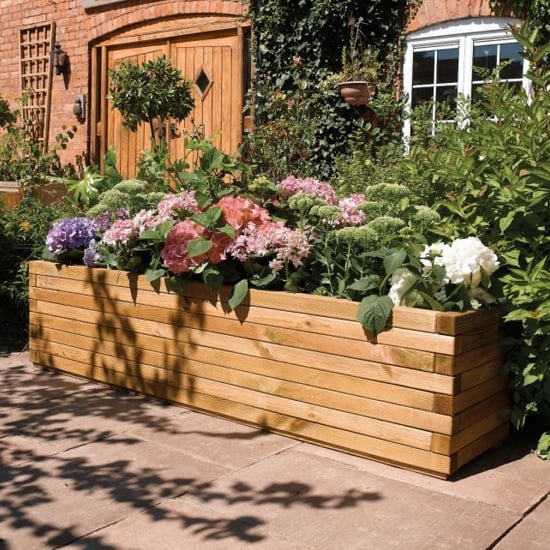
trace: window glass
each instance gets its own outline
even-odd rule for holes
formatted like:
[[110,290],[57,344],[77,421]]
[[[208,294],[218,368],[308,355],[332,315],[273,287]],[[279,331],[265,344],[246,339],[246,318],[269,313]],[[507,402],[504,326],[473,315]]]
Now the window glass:
[[[522,46],[515,41],[509,30],[509,24],[519,24],[519,21],[507,18],[475,18],[456,21],[452,21],[417,31],[407,37],[407,49],[403,68],[405,91],[409,99],[409,107],[414,108],[424,104],[430,105],[427,111],[432,113],[432,122],[436,119],[450,121],[455,120],[458,96],[471,97],[474,102],[479,98],[479,89],[498,67],[500,78],[518,90],[528,85],[523,76],[528,65],[521,56]],[[411,132],[411,122],[405,120],[404,135],[408,136]]]
[[498,63],[498,46],[494,44],[490,45],[482,45],[474,46],[472,61],[472,71],[473,79],[477,80],[487,76],[495,69]]
[[433,82],[435,57],[435,51],[415,51],[413,57],[413,85],[429,84]]
[[414,88],[412,94],[411,102],[413,109],[423,103],[432,102],[433,98],[433,87],[426,88]]
[[521,55],[522,49],[521,45],[516,42],[512,43],[504,44],[501,45],[500,60],[500,64],[507,63],[500,72],[501,78],[508,79],[521,79],[523,75],[523,59]]
[[443,83],[458,82],[458,67],[459,51],[458,48],[437,50],[437,83]]

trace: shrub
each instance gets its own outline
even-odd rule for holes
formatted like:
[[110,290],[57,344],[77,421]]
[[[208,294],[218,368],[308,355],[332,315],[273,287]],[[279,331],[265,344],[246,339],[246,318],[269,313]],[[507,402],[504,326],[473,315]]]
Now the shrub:
[[[517,428],[523,427],[530,417],[540,415],[550,421],[550,258],[550,142],[548,138],[550,127],[550,70],[538,67],[538,75],[532,75],[532,90],[529,96],[495,80],[484,87],[481,103],[470,107],[467,125],[461,127],[445,124],[437,127],[436,138],[427,148],[423,144],[411,146],[409,166],[418,176],[425,175],[427,189],[431,187],[436,196],[435,206],[442,218],[437,233],[449,238],[461,235],[476,235],[494,249],[505,264],[498,277],[508,304],[506,319],[509,327],[515,329],[507,340],[506,367],[510,373],[513,392],[512,421]],[[517,35],[527,48],[527,55],[535,60],[541,60],[549,49],[533,49],[526,37]]]
[[9,351],[22,349],[26,344],[28,332],[28,282],[27,267],[28,261],[40,258],[43,250],[46,236],[51,224],[60,214],[58,207],[45,205],[36,199],[25,197],[18,207],[7,209],[0,199],[0,329],[3,344]]

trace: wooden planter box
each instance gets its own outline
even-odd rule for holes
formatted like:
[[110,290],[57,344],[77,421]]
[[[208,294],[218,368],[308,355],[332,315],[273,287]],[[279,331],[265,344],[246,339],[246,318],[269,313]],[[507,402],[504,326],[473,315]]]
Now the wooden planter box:
[[395,308],[391,327],[372,340],[355,319],[358,303],[325,297],[272,291],[251,291],[249,300],[234,312],[227,312],[226,294],[220,299],[200,283],[189,283],[183,296],[167,292],[162,281],[156,291],[144,277],[118,271],[32,262],[30,268],[30,351],[32,361],[41,366],[115,385],[311,442],[446,478],[466,462],[502,441],[508,433],[507,409],[509,401],[506,377],[501,375],[502,353],[499,346],[499,315],[495,312],[441,313],[409,308]]

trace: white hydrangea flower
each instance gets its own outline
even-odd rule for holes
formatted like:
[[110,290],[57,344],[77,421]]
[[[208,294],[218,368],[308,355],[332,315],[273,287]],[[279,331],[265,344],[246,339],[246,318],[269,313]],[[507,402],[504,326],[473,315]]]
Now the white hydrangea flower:
[[494,252],[483,244],[477,237],[468,237],[463,239],[456,239],[451,246],[443,250],[441,258],[442,264],[445,268],[450,282],[454,284],[466,283],[471,288],[476,288],[481,282],[481,266],[489,276],[499,268],[498,258]]
[[391,287],[388,294],[395,306],[396,305],[400,305],[403,298],[407,291],[411,289],[417,278],[415,274],[405,268],[399,268],[394,271],[391,280]]

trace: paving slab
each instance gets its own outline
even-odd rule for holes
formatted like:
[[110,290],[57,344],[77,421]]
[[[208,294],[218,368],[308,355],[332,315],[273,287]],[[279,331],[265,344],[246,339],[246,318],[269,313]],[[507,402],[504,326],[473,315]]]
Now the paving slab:
[[520,522],[504,536],[502,540],[494,547],[494,550],[516,550],[520,548],[532,550],[547,550],[550,544],[550,497],[547,497]]
[[344,463],[301,452],[297,449],[290,449],[284,453],[218,479],[185,495],[223,515],[250,516],[279,538],[308,545],[313,548],[331,550],[337,547],[349,549],[379,548],[438,549],[486,549],[518,520],[518,515],[508,510],[480,502],[456,497],[369,473]]
[[374,461],[338,452],[312,445],[305,444],[299,447],[298,451],[345,463],[358,469],[372,474],[408,483],[412,485],[452,496],[486,503],[507,509],[517,514],[525,514],[550,492],[550,463],[542,460],[529,451],[535,444],[534,439],[529,442],[516,437],[464,467],[450,480],[439,479]]
[[133,514],[121,522],[109,526],[88,536],[84,539],[64,548],[71,550],[95,548],[105,550],[176,550],[180,549],[193,550],[251,550],[312,550],[311,546],[279,538],[268,531],[262,523],[252,516],[243,516],[223,515],[209,508],[183,498],[175,498],[162,503],[153,509]]
[[35,548],[55,548],[127,517],[136,510],[147,510],[163,500],[180,495],[195,487],[199,487],[228,471],[221,466],[203,461],[173,449],[123,435],[118,435],[112,438],[88,444],[39,461],[4,467],[0,473],[0,521],[2,536],[9,541],[9,550]]
[[268,456],[281,452],[293,446],[299,445],[298,441],[254,428],[208,415],[196,413],[185,414],[168,419],[161,428],[155,427],[138,425],[135,429],[129,430],[131,435],[150,441],[182,450],[186,453],[222,465],[227,468],[238,469],[258,461]]

